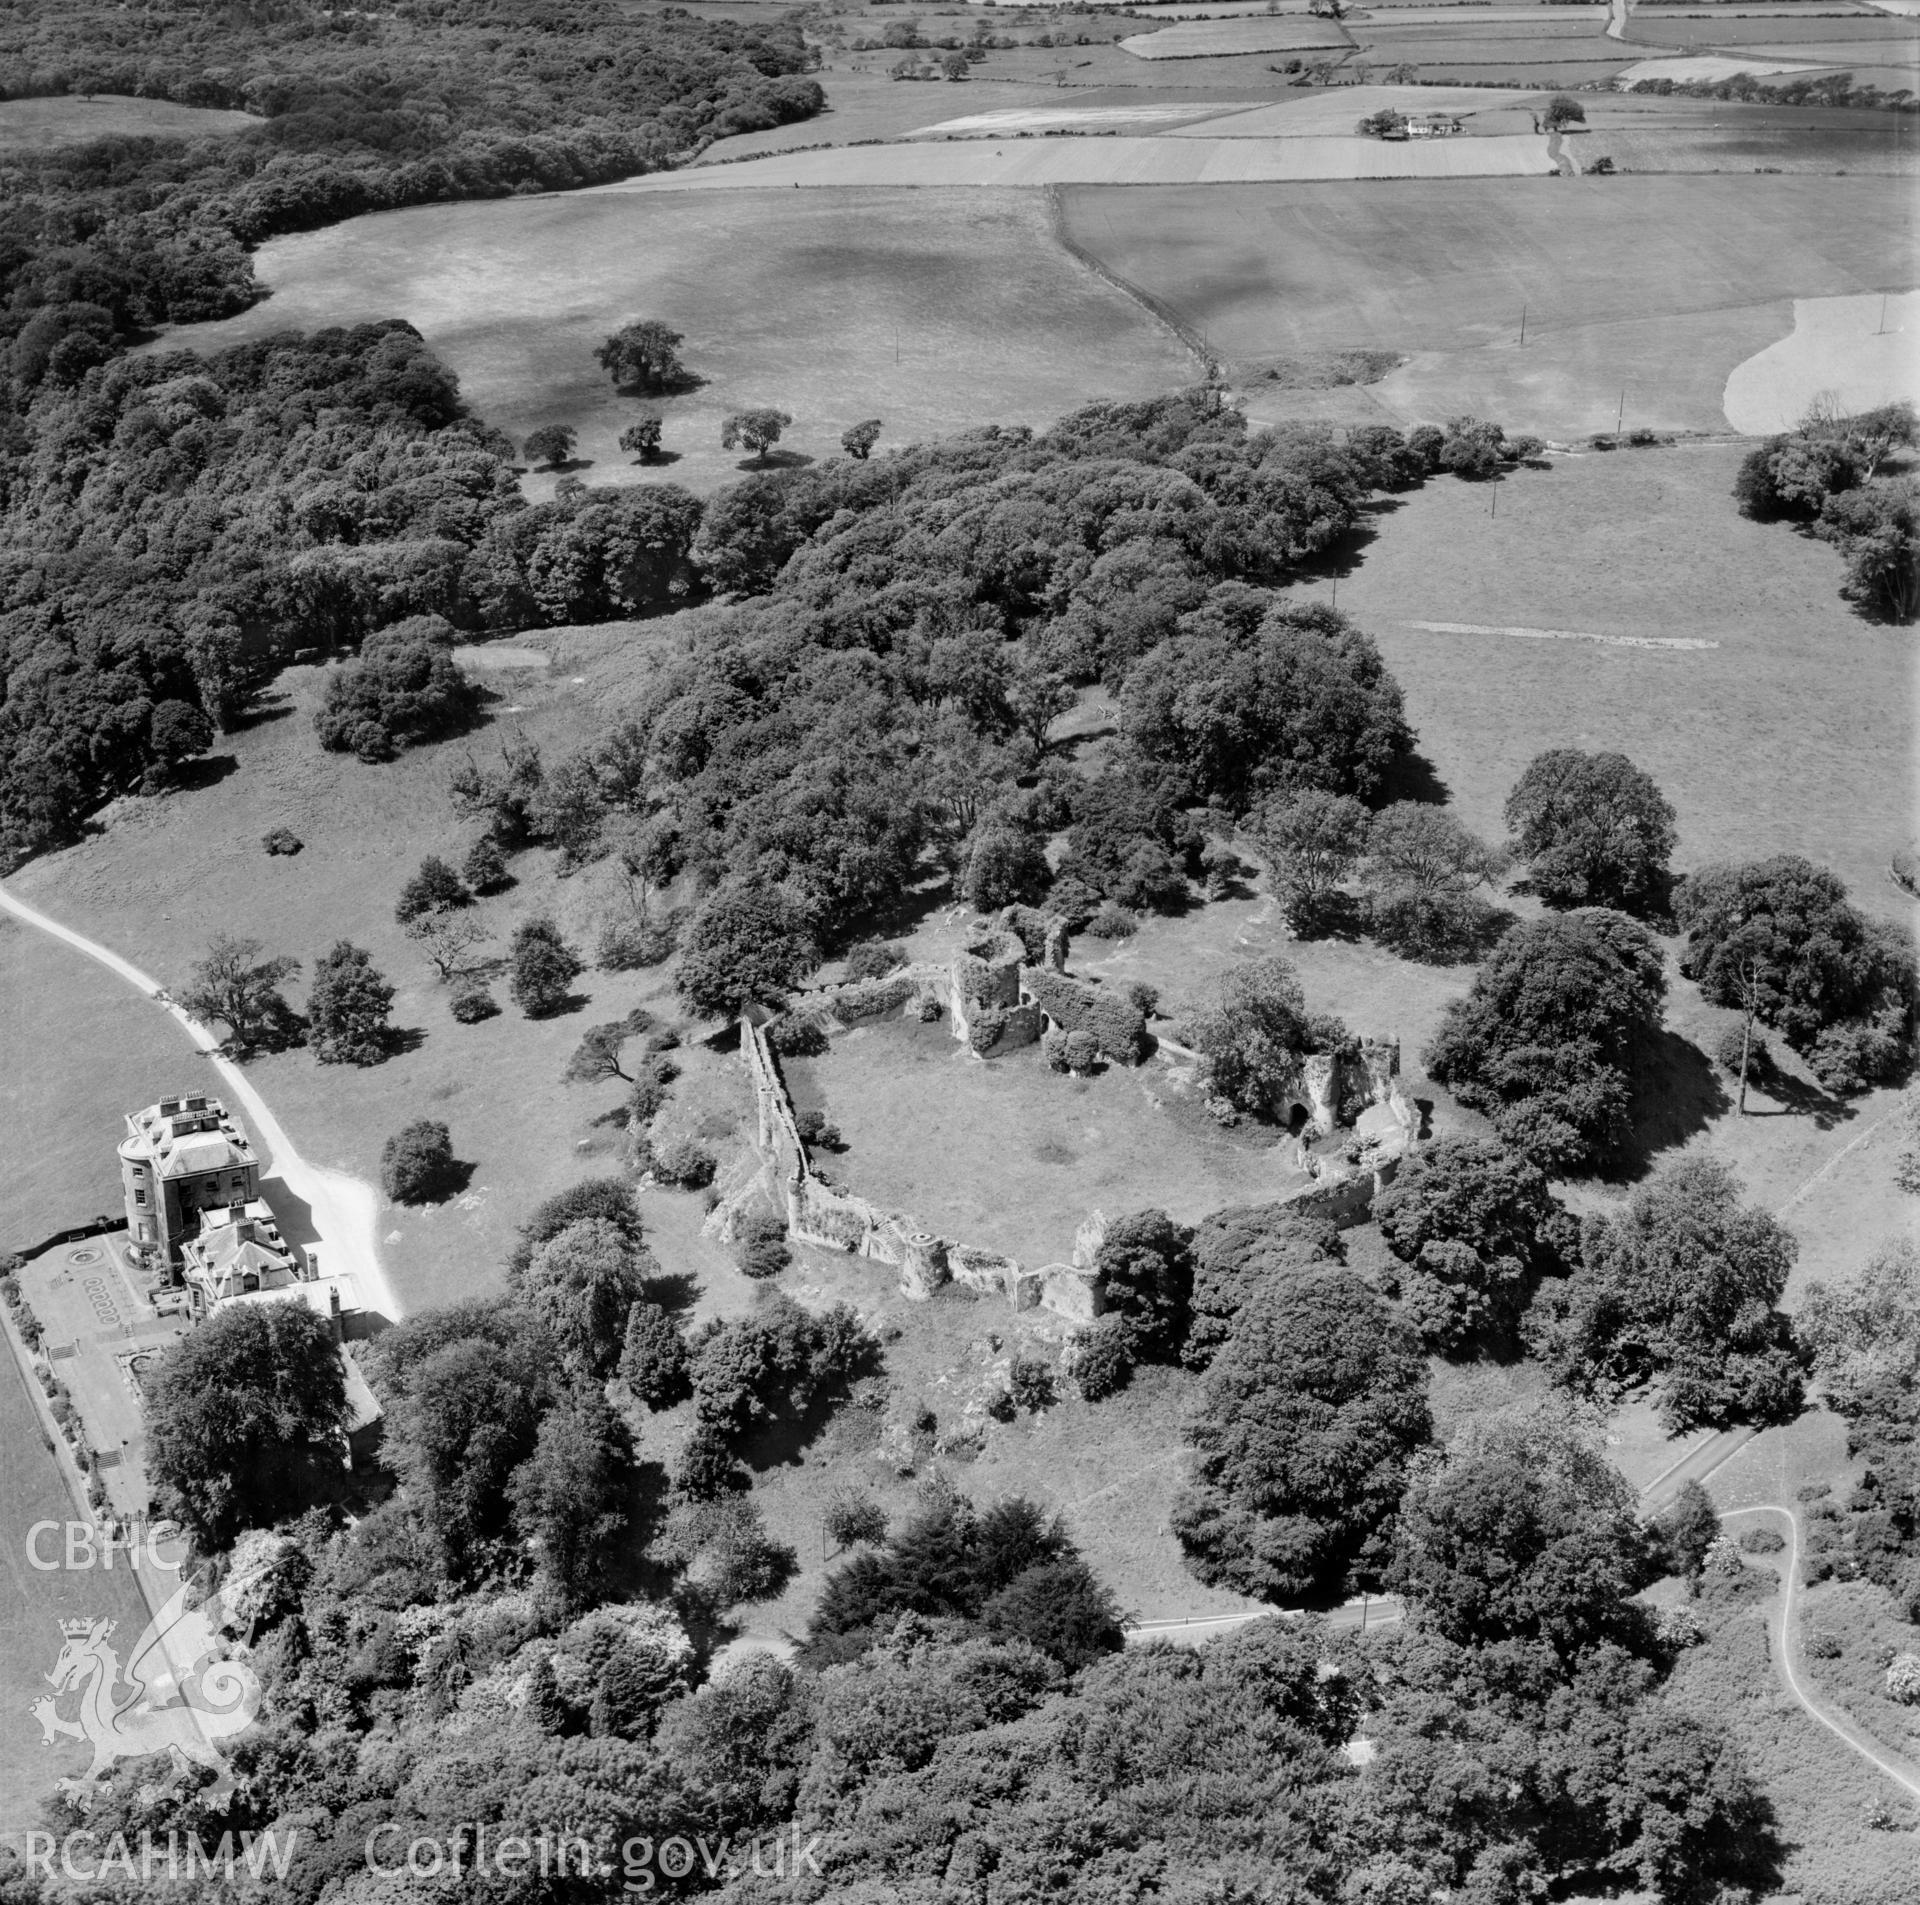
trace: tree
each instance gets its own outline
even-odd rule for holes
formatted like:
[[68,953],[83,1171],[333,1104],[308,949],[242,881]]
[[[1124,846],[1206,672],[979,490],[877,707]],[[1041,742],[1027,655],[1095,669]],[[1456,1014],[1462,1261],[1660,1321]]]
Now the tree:
[[690,1395],[689,1356],[685,1337],[671,1316],[657,1304],[640,1297],[630,1304],[618,1372],[633,1394],[651,1410],[668,1408]]
[[542,1575],[563,1603],[572,1608],[600,1600],[632,1516],[636,1464],[630,1431],[597,1390],[572,1390],[542,1419],[534,1452],[514,1473],[510,1486],[515,1532],[537,1551]]
[[1292,929],[1303,937],[1324,930],[1336,909],[1342,882],[1351,874],[1366,850],[1371,818],[1366,808],[1353,796],[1309,789],[1266,802],[1249,821],[1248,830],[1269,866],[1271,878]]
[[395,990],[371,964],[370,954],[342,939],[316,962],[307,1002],[310,1044],[321,1063],[375,1064],[388,1056],[392,1036],[388,1021]]
[[427,915],[469,905],[472,895],[461,876],[440,856],[430,855],[423,859],[418,870],[405,882],[395,909],[396,922],[407,928]]
[[632,1242],[630,1232],[603,1218],[589,1218],[573,1223],[536,1247],[516,1285],[535,1314],[540,1317],[570,1365],[601,1381],[611,1374],[622,1355],[631,1308],[643,1297],[651,1258]]
[[1187,1427],[1196,1452],[1189,1483],[1175,1500],[1170,1520],[1193,1572],[1204,1582],[1282,1604],[1338,1590],[1373,1573],[1368,1546],[1397,1508],[1410,1457],[1429,1438],[1425,1362],[1411,1334],[1365,1284],[1345,1270],[1330,1269],[1254,1290],[1241,1307],[1230,1339],[1213,1359]]
[[1120,693],[1123,730],[1148,760],[1169,770],[1187,802],[1219,801],[1232,813],[1242,814],[1273,795],[1313,787],[1369,799],[1410,744],[1399,685],[1387,671],[1372,639],[1344,615],[1321,604],[1295,604],[1247,589],[1245,602],[1216,588],[1207,607],[1181,619],[1178,633],[1130,666]]
[[229,1046],[241,1057],[257,1049],[277,1049],[293,1040],[299,1023],[279,989],[299,968],[300,961],[286,956],[263,957],[264,947],[259,939],[234,937],[223,933],[215,936],[178,1001],[188,1014],[203,1021],[222,1020],[229,1026]]
[[1363,117],[1356,124],[1355,131],[1358,136],[1385,139],[1395,139],[1407,136],[1408,122],[1405,116],[1391,108],[1384,108]]
[[326,1319],[300,1303],[248,1303],[222,1308],[156,1356],[141,1381],[148,1469],[166,1511],[188,1525],[202,1550],[224,1549],[243,1528],[266,1526],[303,1510],[339,1470],[349,1416],[342,1363]]
[[1423,1056],[1428,1071],[1468,1105],[1487,1114],[1508,1142],[1547,1172],[1578,1171],[1619,1152],[1630,1140],[1634,1074],[1661,1027],[1665,982],[1660,947],[1644,927],[1615,912],[1588,910],[1531,921],[1507,933],[1481,967],[1467,996],[1448,1005],[1436,1037]]
[[1644,914],[1663,904],[1669,877],[1668,862],[1676,840],[1675,813],[1652,779],[1623,755],[1556,748],[1533,758],[1507,797],[1503,813],[1517,856],[1527,864],[1533,889],[1549,906],[1606,906],[1630,914]]
[[651,392],[666,392],[683,386],[689,379],[677,352],[684,339],[683,334],[657,319],[633,320],[608,336],[596,350],[596,358],[618,388],[636,388]]
[[456,1580],[477,1575],[509,1527],[512,1475],[534,1453],[541,1414],[551,1401],[551,1384],[541,1368],[537,1347],[526,1344],[516,1330],[475,1331],[450,1337],[415,1358],[402,1346],[383,1345],[387,1369],[393,1372],[396,1346],[404,1366],[387,1417],[388,1460],[406,1482],[412,1508],[423,1513],[447,1570]]
[[763,467],[768,462],[768,454],[794,420],[791,414],[772,407],[755,407],[730,416],[722,423],[722,449],[743,447],[752,452]]
[[448,984],[469,969],[469,954],[493,937],[484,923],[472,914],[446,911],[428,911],[417,916],[406,925],[407,936],[421,948],[443,982]]
[[1187,1041],[1201,1056],[1206,1091],[1240,1111],[1261,1117],[1275,1116],[1285,1096],[1298,1089],[1302,1062],[1309,1053],[1333,1051],[1347,1041],[1346,1029],[1328,1015],[1310,1015],[1294,969],[1278,955],[1268,955],[1231,968],[1221,981],[1218,1005],[1197,1014],[1185,1028]]
[[618,440],[618,447],[644,463],[657,461],[661,455],[663,426],[662,420],[656,416],[645,416],[624,428]]
[[950,82],[963,80],[968,77],[968,61],[963,51],[956,50],[947,52],[940,63],[943,77]]
[[888,1518],[884,1507],[870,1495],[856,1490],[844,1490],[830,1501],[823,1517],[823,1529],[829,1540],[842,1552],[857,1546],[877,1544],[885,1540],[888,1528]]
[[580,957],[563,940],[555,923],[543,915],[524,921],[515,931],[510,942],[511,996],[529,1018],[549,1017],[567,1005],[573,980],[585,969]]
[[1095,1255],[1093,1270],[1108,1312],[1129,1320],[1136,1348],[1146,1355],[1169,1356],[1176,1354],[1186,1334],[1192,1278],[1191,1231],[1158,1209],[1147,1209],[1110,1223]]
[[1777,1308],[1798,1249],[1793,1235],[1768,1211],[1741,1204],[1738,1180],[1723,1161],[1697,1154],[1672,1161],[1636,1189],[1622,1213],[1587,1219],[1575,1272],[1554,1298],[1546,1338],[1550,1360],[1563,1380],[1605,1395],[1646,1381],[1655,1384],[1662,1418],[1675,1434],[1742,1421],[1774,1422],[1791,1419],[1801,1407],[1801,1367],[1787,1320]]
[[695,1344],[690,1367],[698,1416],[733,1440],[767,1423],[800,1420],[820,1400],[836,1392],[870,1365],[876,1346],[849,1305],[839,1304],[822,1313],[809,1312],[783,1295],[774,1295],[744,1316],[716,1328]]
[[624,1045],[650,1025],[651,1015],[638,1008],[626,1019],[589,1027],[571,1058],[564,1074],[565,1081],[593,1083],[616,1078],[628,1083],[634,1082],[619,1062]]
[[1047,751],[1047,732],[1055,720],[1074,706],[1078,697],[1062,676],[1022,659],[1016,660],[1005,682],[1005,698],[1018,731],[1028,740],[1032,761],[1039,762]]
[[1082,1558],[1074,1557],[1028,1566],[982,1604],[981,1619],[989,1632],[1025,1641],[1075,1673],[1125,1645],[1115,1600]]
[[819,952],[804,912],[779,888],[745,884],[716,892],[692,918],[682,938],[678,989],[691,1010],[705,1019],[734,1016],[748,1003],[780,1004],[819,962]]
[[1709,1552],[1721,1533],[1720,1518],[1708,1493],[1698,1481],[1690,1478],[1683,1482],[1672,1503],[1655,1525],[1668,1572],[1691,1579],[1699,1577]]
[[1823,500],[1814,534],[1838,548],[1848,567],[1842,594],[1866,613],[1897,622],[1911,622],[1920,611],[1920,487],[1910,475],[1870,481]]
[[1895,1072],[1904,1058],[1914,1014],[1917,984],[1911,935],[1890,923],[1868,919],[1851,904],[1840,878],[1799,856],[1784,855],[1756,863],[1711,865],[1686,879],[1676,898],[1676,915],[1689,936],[1679,966],[1711,1003],[1734,1007],[1777,1029],[1831,1090],[1858,1090]]
[[1657,1554],[1639,1524],[1633,1486],[1577,1436],[1544,1421],[1495,1423],[1438,1461],[1418,1469],[1401,1504],[1388,1583],[1409,1599],[1419,1623],[1458,1647],[1534,1650],[1561,1669],[1609,1641],[1642,1656],[1652,1651],[1649,1613],[1632,1599],[1659,1574]]
[[147,777],[156,785],[164,785],[178,778],[178,770],[187,760],[205,753],[212,744],[215,732],[213,721],[196,704],[175,698],[156,703],[149,721],[149,752],[152,762]]
[[1585,125],[1586,119],[1584,107],[1577,99],[1565,94],[1556,94],[1549,101],[1543,113],[1543,124],[1547,132],[1559,131],[1570,125]]
[[479,702],[478,693],[452,661],[453,628],[439,615],[417,615],[366,636],[357,655],[328,672],[322,706],[314,713],[314,726],[323,749],[350,752],[369,764],[393,759],[403,748],[457,732],[469,722]]
[[461,871],[466,885],[476,894],[490,894],[501,890],[511,883],[512,877],[498,842],[489,835],[482,835],[473,842],[464,859]]
[[577,433],[572,427],[556,423],[537,427],[524,438],[524,452],[530,461],[543,464],[549,468],[559,469],[570,460],[577,440]]
[[840,440],[843,450],[854,459],[862,461],[867,460],[882,431],[882,422],[878,419],[870,419],[850,425],[843,433]]
[[1409,1153],[1392,1183],[1375,1199],[1374,1216],[1390,1249],[1408,1267],[1400,1279],[1406,1314],[1431,1347],[1448,1354],[1479,1338],[1498,1345],[1513,1341],[1536,1272],[1556,1266],[1560,1251],[1572,1243],[1572,1223],[1548,1192],[1546,1179],[1537,1167],[1499,1141],[1445,1138]]
[[384,1193],[394,1203],[419,1204],[439,1201],[459,1188],[460,1178],[446,1123],[423,1119],[411,1123],[385,1141],[381,1156],[381,1180]]
[[1344,1253],[1339,1232],[1327,1220],[1304,1218],[1292,1204],[1276,1204],[1232,1207],[1212,1213],[1195,1228],[1192,1245],[1193,1273],[1189,1323],[1180,1359],[1187,1368],[1203,1371],[1232,1336],[1240,1308],[1264,1286],[1294,1283],[1303,1274],[1338,1266]]
[[1505,871],[1505,854],[1481,840],[1449,811],[1424,802],[1395,802],[1374,816],[1369,827],[1363,873],[1368,927],[1385,942],[1408,957],[1445,959],[1473,949],[1487,934],[1492,909],[1477,896],[1477,887],[1495,884]]

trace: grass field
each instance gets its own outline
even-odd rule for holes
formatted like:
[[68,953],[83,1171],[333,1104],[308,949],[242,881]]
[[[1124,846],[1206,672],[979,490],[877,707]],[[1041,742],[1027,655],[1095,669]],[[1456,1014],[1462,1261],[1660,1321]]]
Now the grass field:
[[69,96],[0,100],[0,153],[25,153],[83,144],[107,137],[195,138],[228,134],[263,123],[245,112],[183,106],[164,100],[108,95],[85,97]]
[[1348,50],[1356,43],[1337,22],[1309,16],[1283,15],[1186,22],[1120,41],[1126,51],[1143,60],[1170,60],[1254,53]]
[[[1911,633],[1862,623],[1836,595],[1841,566],[1827,546],[1739,516],[1729,492],[1741,449],[1723,445],[1573,456],[1500,484],[1498,517],[1489,517],[1490,490],[1454,482],[1431,483],[1394,510],[1339,591],[1340,605],[1374,633],[1403,688],[1420,744],[1471,826],[1496,832],[1504,793],[1533,754],[1552,746],[1624,749],[1660,783],[1678,810],[1678,866],[1794,850],[1837,869],[1867,909],[1903,918],[1904,900],[1885,873],[1889,857],[1911,831],[1916,728]],[[1707,650],[1650,650],[1595,643],[1423,632],[1408,625],[1420,621],[1658,636],[1680,633],[1719,644]]]
[[[1318,185],[1063,191],[1065,233],[1120,278],[1169,306],[1231,361],[1339,347],[1405,351],[1413,361],[1367,393],[1379,416],[1404,420],[1469,410],[1552,435],[1612,428],[1624,389],[1628,423],[1724,429],[1721,395],[1732,368],[1791,330],[1789,298],[1904,288],[1909,194],[1903,180],[1806,176],[1435,182],[1382,187]],[[1523,305],[1528,314],[1527,346],[1517,344]]]
[[1207,138],[1204,131],[1178,140],[1117,136],[982,140],[822,149],[750,161],[738,166],[659,174],[596,190],[615,194],[675,195],[728,189],[818,187],[1166,186],[1374,179],[1442,179],[1543,174],[1551,170],[1544,139],[1531,136],[1395,143],[1353,135],[1350,122],[1346,134],[1296,138]]
[[1810,16],[1753,15],[1742,9],[1731,17],[1721,14],[1658,18],[1635,9],[1630,19],[1629,37],[1632,43],[1665,46],[1710,46],[1720,49],[1805,42],[1823,44],[1854,44],[1883,51],[1896,59],[1920,46],[1914,26],[1889,16],[1870,14],[1851,18],[1837,17],[1824,9]]
[[[410,318],[452,366],[479,412],[517,437],[550,420],[573,425],[588,482],[670,480],[704,491],[738,478],[744,460],[719,448],[721,419],[750,403],[776,404],[797,417],[782,449],[810,457],[837,452],[840,431],[862,417],[883,417],[890,442],[961,430],[985,419],[1036,424],[1092,399],[1139,397],[1187,380],[1192,359],[1168,328],[1056,246],[1041,195],[1008,191],[799,193],[782,191],[592,193],[417,210],[363,219],[263,246],[257,268],[274,295],[242,318],[174,333],[168,341],[207,348],[284,328],[399,314]],[[617,394],[592,351],[617,324],[641,315],[661,317],[686,334],[683,357],[707,384],[662,406],[671,465],[640,469],[616,445],[640,405]],[[749,166],[676,176],[729,182]],[[555,480],[540,474],[526,485],[537,496]]]
[[1842,411],[1855,412],[1896,400],[1920,400],[1920,356],[1912,342],[1920,327],[1920,292],[1894,297],[1863,296],[1795,301],[1793,333],[1737,367],[1728,380],[1725,402],[1727,416],[1736,428],[1754,435],[1784,430],[1798,423],[1816,397],[1837,403]]
[[1371,85],[1299,92],[1291,98],[1207,122],[1198,128],[1169,128],[1169,137],[1288,137],[1351,134],[1358,119],[1387,108],[1406,113],[1419,112],[1467,115],[1487,111],[1509,111],[1515,107],[1516,93],[1503,89]]

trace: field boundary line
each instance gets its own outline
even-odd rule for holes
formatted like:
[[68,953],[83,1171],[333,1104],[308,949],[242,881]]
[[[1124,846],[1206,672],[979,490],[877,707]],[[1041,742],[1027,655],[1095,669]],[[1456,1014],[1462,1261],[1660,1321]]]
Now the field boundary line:
[[1077,243],[1067,231],[1062,194],[1066,188],[1056,182],[1042,187],[1047,205],[1050,230],[1057,244],[1092,274],[1144,308],[1151,316],[1171,330],[1190,353],[1199,359],[1203,368],[1214,360],[1202,334],[1185,322],[1175,311]]

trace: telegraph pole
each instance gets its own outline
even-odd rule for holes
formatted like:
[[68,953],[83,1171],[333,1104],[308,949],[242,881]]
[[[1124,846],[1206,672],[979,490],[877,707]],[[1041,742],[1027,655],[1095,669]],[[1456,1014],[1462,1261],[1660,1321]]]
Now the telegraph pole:
[[1523,306],[1520,327],[1519,345],[1524,348],[1526,330],[1527,306],[1523,301]]

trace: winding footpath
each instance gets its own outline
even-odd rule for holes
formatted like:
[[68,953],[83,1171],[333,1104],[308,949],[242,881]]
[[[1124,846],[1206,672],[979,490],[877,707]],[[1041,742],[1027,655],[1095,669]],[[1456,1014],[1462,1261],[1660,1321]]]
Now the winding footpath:
[[1920,1800],[1920,1769],[1890,1753],[1848,1717],[1805,1686],[1796,1668],[1797,1638],[1793,1623],[1793,1606],[1800,1573],[1801,1544],[1799,1518],[1790,1508],[1777,1504],[1756,1504],[1721,1512],[1722,1522],[1746,1515],[1778,1515],[1787,1522],[1790,1542],[1782,1575],[1782,1594],[1768,1614],[1770,1649],[1783,1684],[1795,1701],[1818,1723],[1911,1796]]
[[0,885],[0,910],[53,937],[100,964],[166,1011],[215,1066],[231,1099],[243,1108],[268,1153],[270,1173],[283,1181],[294,1196],[306,1202],[321,1250],[323,1273],[350,1272],[363,1305],[396,1323],[404,1315],[379,1259],[377,1244],[378,1195],[360,1179],[316,1166],[303,1158],[242,1068],[226,1057],[212,1031],[174,1002],[156,980],[125,959],[37,909]]

